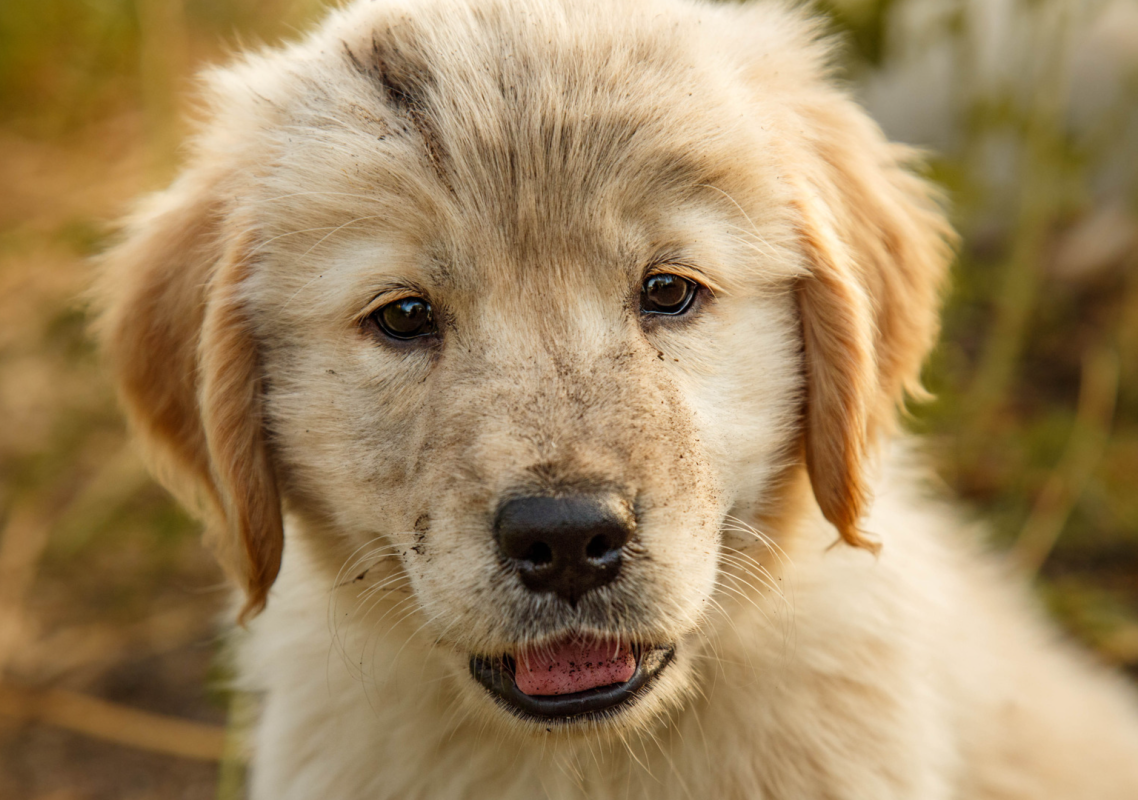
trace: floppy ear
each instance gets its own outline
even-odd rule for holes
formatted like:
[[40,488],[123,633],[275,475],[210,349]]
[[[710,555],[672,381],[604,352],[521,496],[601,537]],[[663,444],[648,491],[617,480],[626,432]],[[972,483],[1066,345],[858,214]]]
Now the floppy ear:
[[795,3],[753,3],[716,7],[728,24],[717,30],[717,40],[736,45],[767,130],[778,131],[770,146],[788,159],[779,179],[791,188],[794,220],[805,266],[797,287],[806,368],[805,461],[814,495],[824,515],[850,545],[877,549],[857,528],[867,503],[868,476],[875,442],[893,427],[906,395],[924,397],[919,378],[921,364],[938,333],[939,298],[956,238],[940,208],[936,189],[909,170],[916,160],[914,151],[889,143],[867,113],[835,86],[831,66],[835,42],[827,36],[824,21]]
[[888,143],[874,123],[846,97],[833,96],[804,114],[812,125],[811,160],[818,166],[799,183],[799,233],[809,270],[798,286],[807,376],[805,448],[808,473],[819,508],[849,544],[876,549],[857,529],[867,501],[866,475],[875,441],[892,429],[906,396],[925,397],[920,381],[921,363],[938,335],[939,297],[951,258],[954,234],[940,209],[935,189],[908,169],[915,155],[908,149]]
[[247,599],[240,619],[258,613],[279,570],[283,542],[280,503],[263,429],[257,352],[239,290],[249,265],[245,239],[227,231],[219,178],[189,171],[167,191],[153,198],[128,224],[124,241],[106,254],[97,295],[103,311],[96,327],[130,419],[162,484],[207,523],[207,539],[226,572],[244,588]]

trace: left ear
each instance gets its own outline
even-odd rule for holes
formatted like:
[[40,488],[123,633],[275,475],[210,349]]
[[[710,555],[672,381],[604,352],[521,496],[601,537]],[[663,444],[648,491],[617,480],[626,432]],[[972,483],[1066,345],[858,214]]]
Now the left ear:
[[797,207],[799,236],[808,271],[797,286],[807,374],[806,463],[816,499],[824,514],[849,544],[876,549],[857,529],[867,502],[867,473],[874,443],[895,427],[898,407],[903,407],[906,396],[924,397],[919,368],[938,335],[939,300],[956,237],[939,206],[936,189],[910,170],[916,155],[907,148],[888,143],[880,130],[854,102],[836,92],[823,92],[826,101],[800,109],[810,131],[806,163],[813,164],[799,177]]
[[827,36],[825,19],[786,2],[717,6],[707,13],[718,22],[715,41],[724,48],[735,48],[770,147],[782,160],[780,180],[791,189],[791,217],[803,262],[797,287],[806,373],[804,444],[806,466],[818,506],[848,544],[877,549],[857,528],[868,502],[868,476],[876,440],[891,430],[906,396],[924,397],[919,378],[921,363],[938,335],[939,300],[956,238],[940,207],[937,190],[911,170],[918,158],[912,150],[889,143],[867,113],[834,84],[832,60],[835,42]]

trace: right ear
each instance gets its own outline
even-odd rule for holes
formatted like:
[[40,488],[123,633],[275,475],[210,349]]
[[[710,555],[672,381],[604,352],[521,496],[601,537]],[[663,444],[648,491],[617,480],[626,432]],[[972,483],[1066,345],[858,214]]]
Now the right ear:
[[257,350],[241,288],[250,266],[246,237],[229,225],[219,177],[190,170],[168,190],[154,197],[127,223],[124,240],[105,255],[96,298],[102,310],[96,328],[133,428],[157,477],[178,499],[206,523],[206,538],[226,572],[245,590],[246,599],[241,620],[260,612],[279,570],[283,545],[281,510],[276,481],[265,440]]

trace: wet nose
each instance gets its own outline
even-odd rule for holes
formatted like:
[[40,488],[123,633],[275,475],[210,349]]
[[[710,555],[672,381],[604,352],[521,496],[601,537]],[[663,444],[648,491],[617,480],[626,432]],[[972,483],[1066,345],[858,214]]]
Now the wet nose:
[[635,520],[627,504],[610,495],[572,495],[563,497],[531,496],[512,499],[501,506],[496,517],[494,531],[500,552],[516,570],[524,585],[533,592],[553,593],[573,604],[586,592],[612,582],[620,572],[623,549],[635,529]]

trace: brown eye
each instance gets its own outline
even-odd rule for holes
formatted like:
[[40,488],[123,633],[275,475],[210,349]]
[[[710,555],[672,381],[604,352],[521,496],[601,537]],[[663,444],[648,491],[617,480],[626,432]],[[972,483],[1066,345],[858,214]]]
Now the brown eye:
[[388,336],[395,339],[406,340],[431,335],[437,332],[431,305],[424,299],[417,297],[408,297],[385,305],[376,311],[372,317],[379,329]]
[[689,309],[696,295],[696,283],[674,274],[661,273],[652,275],[645,279],[641,291],[641,313],[676,316],[684,313]]

